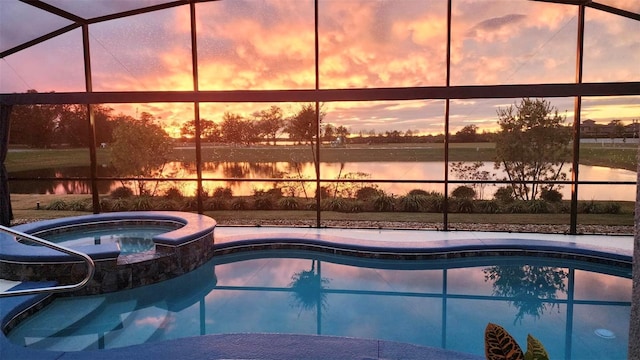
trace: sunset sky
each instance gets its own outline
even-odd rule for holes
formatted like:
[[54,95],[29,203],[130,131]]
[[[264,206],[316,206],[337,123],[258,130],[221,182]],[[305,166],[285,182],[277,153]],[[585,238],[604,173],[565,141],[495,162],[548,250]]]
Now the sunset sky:
[[[445,86],[446,0],[417,1],[413,0],[379,1],[321,0],[319,6],[320,88]],[[311,0],[247,1],[224,1],[196,4],[200,90],[314,89],[314,8]],[[499,0],[453,0],[451,85],[574,83],[578,7],[529,1]],[[94,91],[193,90],[192,77],[189,6],[179,7],[91,25],[89,29]],[[35,89],[42,92],[84,91],[81,30],[77,29],[0,60],[0,92],[9,93]],[[640,22],[588,8],[586,12],[584,82],[640,81]],[[325,122],[348,127],[354,135],[362,131],[409,130],[430,133],[443,133],[444,100],[425,100],[397,102],[327,103]],[[71,23],[14,0],[0,0],[0,51]],[[497,107],[513,104],[517,99],[471,100],[451,101],[451,129],[453,133],[465,125],[474,124],[483,129],[495,128]],[[607,123],[613,119],[640,119],[640,97],[583,98],[583,118]],[[177,126],[193,118],[193,104],[133,104],[112,106],[117,111],[132,115],[143,110],[153,113],[169,126]],[[131,9],[133,0],[105,1],[47,0],[52,5],[88,17]],[[299,104],[201,104],[201,117],[218,121],[225,110],[248,116],[254,111],[280,105],[288,115],[299,108]],[[640,14],[640,0],[609,0],[603,3]],[[570,121],[573,117],[573,98],[549,99]],[[146,0],[134,2],[152,5],[160,1]]]

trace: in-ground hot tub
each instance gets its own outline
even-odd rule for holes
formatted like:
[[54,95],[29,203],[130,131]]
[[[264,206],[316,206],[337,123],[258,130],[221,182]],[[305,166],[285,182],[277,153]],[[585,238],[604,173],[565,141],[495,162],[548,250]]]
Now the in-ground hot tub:
[[[161,281],[189,272],[206,262],[213,256],[214,230],[216,223],[214,219],[203,215],[183,212],[149,211],[145,212],[122,212],[98,214],[49,220],[20,225],[12,229],[43,238],[54,237],[66,234],[95,234],[98,230],[102,237],[91,244],[81,240],[62,245],[88,254],[96,263],[96,271],[93,280],[84,288],[77,292],[83,294],[94,294],[128,289]],[[55,281],[62,285],[76,283],[86,275],[86,264],[78,259],[46,247],[29,245],[17,241],[15,237],[0,232],[0,270],[6,280],[27,281]],[[102,235],[108,234],[111,228],[115,234],[122,234],[123,228],[132,233],[145,232],[150,239],[151,244],[144,244],[136,251],[122,251],[122,241],[116,236],[114,241],[103,241]],[[109,240],[111,236],[105,235],[104,239]]]

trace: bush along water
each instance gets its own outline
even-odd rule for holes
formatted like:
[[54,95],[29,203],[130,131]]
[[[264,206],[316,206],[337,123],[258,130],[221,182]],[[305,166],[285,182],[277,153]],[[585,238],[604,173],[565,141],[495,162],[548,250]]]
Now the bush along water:
[[[419,189],[414,189],[403,195],[397,196],[372,187],[363,187],[351,197],[335,196],[323,194],[320,205],[320,210],[349,213],[376,212],[443,213],[445,205],[445,197],[441,193]],[[504,214],[567,214],[570,209],[570,201],[562,201],[555,191],[547,191],[541,198],[527,201],[514,198],[510,189],[506,186],[497,190],[492,200],[477,199],[473,188],[466,186],[460,186],[453,190],[447,204],[449,213]],[[257,210],[316,210],[315,198],[293,196],[283,196],[281,189],[255,190],[253,196],[234,196],[230,189],[216,188],[211,195],[203,192],[203,210],[208,211],[234,210],[238,211]],[[167,194],[160,196],[136,195],[127,187],[119,187],[108,196],[100,197],[100,212],[119,211],[162,210],[197,211],[197,198],[193,196],[185,196],[176,188],[170,188]],[[624,213],[622,206],[619,202],[589,200],[578,202],[578,214],[610,214],[614,215]],[[44,206],[45,210],[78,211],[88,212],[93,210],[90,199],[65,201],[62,197]]]

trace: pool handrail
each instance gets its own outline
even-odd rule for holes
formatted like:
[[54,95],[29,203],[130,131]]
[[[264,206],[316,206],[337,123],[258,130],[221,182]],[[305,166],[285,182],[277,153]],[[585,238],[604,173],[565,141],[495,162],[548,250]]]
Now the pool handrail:
[[0,231],[7,233],[16,237],[16,241],[20,241],[20,239],[25,239],[55,250],[74,256],[80,257],[87,265],[87,274],[83,280],[76,284],[51,286],[36,288],[17,290],[11,290],[0,292],[0,297],[5,297],[37,294],[46,293],[56,293],[74,291],[83,288],[93,277],[95,273],[95,265],[93,259],[86,254],[45,240],[4,226],[0,225]]

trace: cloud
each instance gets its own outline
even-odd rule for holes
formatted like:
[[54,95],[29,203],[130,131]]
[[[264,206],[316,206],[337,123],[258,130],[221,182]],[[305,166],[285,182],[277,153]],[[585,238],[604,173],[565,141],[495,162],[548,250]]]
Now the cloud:
[[467,33],[467,37],[477,37],[481,36],[485,32],[495,32],[519,23],[523,21],[526,17],[526,15],[518,14],[507,14],[507,15],[492,18],[482,21],[471,28]]
[[[331,1],[319,3],[320,86],[325,89],[339,88],[425,86],[445,84],[446,2]],[[197,24],[199,88],[204,90],[267,89],[310,89],[315,87],[314,8],[312,0],[267,2],[237,1],[196,3]],[[452,56],[451,81],[453,85],[496,84],[527,84],[573,82],[575,77],[576,6],[530,2],[457,0],[453,3]],[[147,90],[192,90],[190,22],[189,5],[90,26],[94,91]],[[1,60],[0,92],[25,91],[27,86],[42,91],[84,91],[81,39],[77,31]],[[588,8],[585,65],[585,81],[631,81],[640,79],[640,37],[636,22]],[[444,101],[327,103],[327,121],[347,126],[354,130],[414,130],[443,132]],[[181,123],[193,119],[193,106],[182,104],[134,104],[118,106],[118,111],[153,111],[167,123]],[[242,104],[202,104],[201,117],[217,121],[225,111],[249,115],[254,111],[277,105],[292,113],[298,108],[298,104]],[[495,121],[495,109],[489,105],[476,105],[473,111],[461,104],[475,100],[452,101],[457,124]],[[624,107],[601,107],[598,116],[616,118]],[[572,99],[553,99],[563,105],[561,110],[573,110]]]

